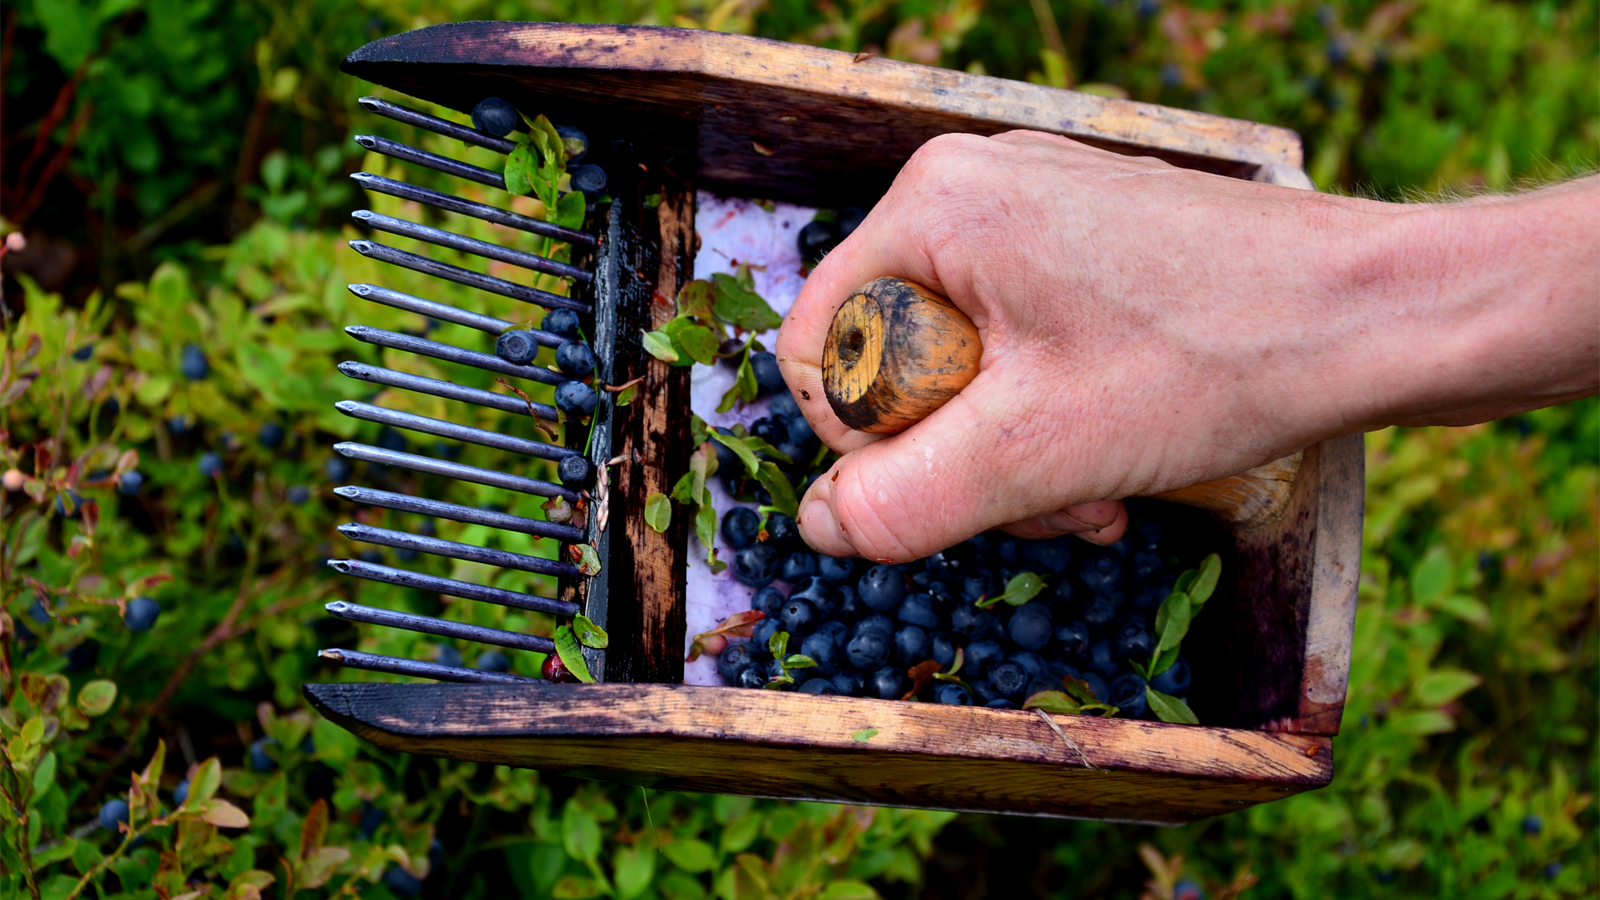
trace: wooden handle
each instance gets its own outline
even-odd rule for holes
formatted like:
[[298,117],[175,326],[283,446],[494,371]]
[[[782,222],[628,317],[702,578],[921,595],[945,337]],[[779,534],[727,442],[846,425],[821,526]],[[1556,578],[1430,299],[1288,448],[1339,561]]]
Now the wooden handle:
[[[900,278],[876,278],[851,296],[833,317],[824,349],[822,371],[825,396],[839,420],[854,430],[883,434],[898,434],[935,411],[963,389],[978,374],[982,353],[981,339],[971,320],[947,299],[918,284]],[[1302,462],[1301,452],[1237,475],[1160,494],[1156,498],[1204,508],[1235,526],[1251,527],[1272,521],[1287,502]]]

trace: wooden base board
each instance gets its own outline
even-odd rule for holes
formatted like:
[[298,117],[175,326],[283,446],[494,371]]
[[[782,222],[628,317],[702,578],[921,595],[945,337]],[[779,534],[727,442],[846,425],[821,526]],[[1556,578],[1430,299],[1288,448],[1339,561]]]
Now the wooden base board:
[[[1333,776],[1330,738],[1078,716],[1051,716],[1061,735],[1039,713],[774,692],[659,684],[529,685],[313,684],[305,692],[321,714],[384,748],[668,789],[971,811],[1181,824],[1324,786]],[[878,733],[862,741],[857,734],[874,727]]]

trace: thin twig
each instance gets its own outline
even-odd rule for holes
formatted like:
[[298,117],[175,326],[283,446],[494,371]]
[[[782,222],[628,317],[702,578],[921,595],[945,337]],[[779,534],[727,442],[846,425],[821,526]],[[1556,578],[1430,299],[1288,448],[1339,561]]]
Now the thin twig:
[[1064,731],[1045,710],[1036,707],[1034,711],[1068,746],[1078,754],[1085,767],[1099,772],[1101,770],[1091,762],[1078,744],[1068,737]]

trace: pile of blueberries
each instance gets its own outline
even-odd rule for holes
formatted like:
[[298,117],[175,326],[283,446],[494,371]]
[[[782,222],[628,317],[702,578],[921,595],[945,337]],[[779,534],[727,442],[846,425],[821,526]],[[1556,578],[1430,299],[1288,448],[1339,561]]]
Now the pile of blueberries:
[[[570,379],[555,387],[556,407],[569,416],[586,416],[594,413],[598,400],[597,391],[586,381],[596,369],[597,359],[591,347],[581,339],[578,314],[568,309],[555,309],[546,314],[541,322],[541,330],[563,338],[555,353],[556,366]],[[531,364],[538,351],[538,344],[532,332],[522,329],[513,329],[500,334],[496,343],[496,354],[507,361],[519,365]],[[568,456],[559,463],[558,472],[563,484],[574,487],[585,487],[594,475],[593,465],[581,456]]]
[[[765,540],[758,540],[759,515],[745,506],[727,512],[721,529],[728,544],[738,549],[731,570],[738,581],[755,589],[750,606],[766,614],[749,641],[729,644],[718,657],[718,672],[728,685],[761,688],[786,674],[794,679],[783,687],[809,693],[900,699],[913,687],[907,670],[930,659],[947,673],[962,650],[958,681],[938,680],[923,689],[923,699],[946,704],[1015,709],[1036,692],[1061,689],[1067,676],[1083,681],[1100,701],[1120,708],[1121,717],[1148,717],[1144,678],[1132,670],[1127,661],[1148,662],[1154,649],[1153,618],[1184,566],[1201,558],[1171,538],[1184,526],[1168,503],[1131,501],[1134,525],[1120,542],[1104,548],[1066,538],[1030,541],[990,532],[911,564],[891,565],[819,556],[805,547],[787,516],[769,515]],[[1003,601],[986,610],[978,604],[1003,592],[1011,578],[1025,571],[1041,576],[1046,587],[1030,601],[1014,608]],[[1192,678],[1189,664],[1182,658],[1154,679],[1154,689],[1186,700]],[[816,661],[813,667],[787,669],[768,652],[769,640],[779,631],[789,633],[788,649]]]

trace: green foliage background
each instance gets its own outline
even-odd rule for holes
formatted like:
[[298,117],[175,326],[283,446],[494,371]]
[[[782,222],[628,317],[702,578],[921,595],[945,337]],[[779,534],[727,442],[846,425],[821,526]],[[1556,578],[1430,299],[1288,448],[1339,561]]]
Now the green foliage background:
[[[1592,2],[1160,2],[1156,0],[833,0],[429,2],[418,0],[19,0],[4,7],[4,229],[25,231],[30,249],[7,258],[6,381],[0,389],[4,465],[33,474],[26,493],[6,494],[1,554],[5,768],[0,771],[0,897],[392,896],[384,872],[399,867],[422,879],[423,896],[807,897],[1168,896],[1176,877],[1200,879],[1217,897],[1258,877],[1252,896],[1566,897],[1596,894],[1596,582],[1600,407],[1593,399],[1478,428],[1387,431],[1370,436],[1366,548],[1350,695],[1331,788],[1181,829],[1066,823],[665,794],[380,753],[307,713],[297,686],[340,675],[317,666],[316,648],[356,641],[316,606],[339,597],[536,631],[549,623],[327,577],[319,560],[355,553],[332,529],[354,513],[329,494],[328,444],[369,430],[330,408],[360,390],[332,368],[338,359],[382,360],[336,330],[348,321],[415,331],[422,319],[349,299],[346,282],[408,283],[343,249],[357,197],[343,175],[386,168],[347,140],[354,130],[423,138],[359,113],[353,99],[373,90],[337,73],[338,60],[368,39],[429,23],[482,18],[636,22],[738,30],[1290,125],[1306,136],[1308,169],[1321,187],[1391,196],[1510,187],[1587,169],[1600,143],[1596,4]],[[210,756],[224,764],[219,793],[250,817],[241,830],[224,807],[196,799],[134,845],[92,824],[108,797],[132,797],[136,829]],[[166,610],[152,632],[128,632],[117,604],[143,591]],[[148,482],[138,497],[120,497],[105,481],[131,447]],[[373,629],[361,649],[427,656],[443,648]],[[185,342],[206,348],[211,377],[189,382],[177,368]],[[433,563],[438,572],[530,588],[531,577]],[[538,551],[482,529],[441,527],[441,536]],[[260,773],[243,764],[247,745],[266,736],[278,768]],[[512,307],[448,291],[440,297],[513,318]],[[290,433],[278,454],[256,443],[268,420]],[[221,453],[222,475],[201,475],[197,458]],[[460,493],[462,502],[505,502],[487,491]],[[538,657],[515,653],[517,671],[536,672]],[[527,428],[487,413],[479,425]]]

